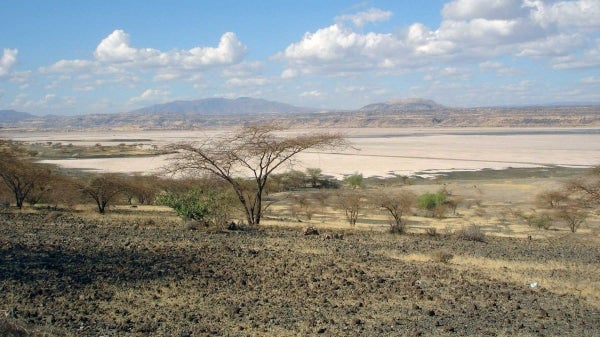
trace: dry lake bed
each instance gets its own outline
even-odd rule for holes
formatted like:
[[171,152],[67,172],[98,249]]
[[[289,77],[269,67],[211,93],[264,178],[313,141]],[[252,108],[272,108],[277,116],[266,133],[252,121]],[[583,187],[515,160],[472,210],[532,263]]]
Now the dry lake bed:
[[[358,129],[328,129],[323,131],[343,132],[355,148],[336,152],[316,152],[302,153],[293,168],[300,170],[309,167],[321,168],[324,174],[340,176],[359,172],[366,176],[410,175],[417,174],[426,175],[441,171],[451,171],[535,167],[555,165],[571,167],[588,167],[600,164],[600,128],[484,128],[428,129],[362,128]],[[219,136],[224,130],[208,130],[204,131],[123,131],[89,132],[45,132],[1,133],[1,137],[30,142],[61,142],[65,144],[139,144],[143,146],[161,145],[181,141],[196,141]],[[51,160],[46,161],[63,167],[96,170],[106,172],[131,172],[154,173],[167,163],[168,156]],[[292,132],[311,132],[308,130],[293,130]]]

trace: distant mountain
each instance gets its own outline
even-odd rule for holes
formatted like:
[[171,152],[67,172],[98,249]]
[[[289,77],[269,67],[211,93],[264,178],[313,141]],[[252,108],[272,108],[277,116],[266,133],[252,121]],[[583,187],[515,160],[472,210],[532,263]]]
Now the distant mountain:
[[303,113],[315,111],[315,109],[293,106],[288,104],[260,99],[244,97],[236,99],[215,98],[187,101],[177,101],[161,104],[154,105],[131,111],[131,113],[156,114],[172,114],[219,115],[277,113]]
[[364,112],[390,113],[399,112],[412,112],[437,111],[447,109],[447,107],[439,104],[432,100],[417,98],[408,98],[406,99],[401,99],[380,103],[375,103],[367,105],[359,109],[359,111]]
[[34,118],[38,117],[25,112],[21,112],[13,110],[0,110],[0,124],[5,124],[14,123],[33,118]]

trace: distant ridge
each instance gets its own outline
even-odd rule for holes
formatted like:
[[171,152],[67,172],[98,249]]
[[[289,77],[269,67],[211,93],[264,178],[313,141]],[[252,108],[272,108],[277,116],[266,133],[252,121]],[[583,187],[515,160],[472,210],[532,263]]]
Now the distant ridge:
[[5,124],[14,123],[37,117],[31,114],[25,112],[21,112],[13,110],[0,110],[0,124]]
[[447,109],[447,107],[439,104],[432,100],[419,98],[407,98],[405,99],[399,99],[381,103],[375,103],[367,105],[359,109],[359,111],[366,112],[381,112],[385,113],[396,112],[407,112],[430,111],[435,111]]
[[131,111],[132,113],[171,114],[189,114],[212,115],[252,114],[269,113],[302,113],[314,111],[315,109],[293,106],[288,104],[260,99],[242,97],[237,99],[217,98],[211,98],[196,100],[185,101],[181,100],[167,103],[154,105]]
[[41,117],[9,110],[0,115],[0,125],[3,130],[11,128],[17,130],[182,130],[195,130],[207,128],[228,128],[257,123],[275,123],[293,128],[359,128],[364,127],[379,128],[439,127],[579,127],[600,128],[600,105],[500,107],[483,107],[467,108],[447,107],[429,99],[417,98],[402,99],[370,104],[359,109],[347,110],[322,110],[296,106],[267,100],[244,97],[236,99],[213,98],[185,101],[177,101],[150,106],[128,112],[108,114],[93,114],[70,116],[47,116]]

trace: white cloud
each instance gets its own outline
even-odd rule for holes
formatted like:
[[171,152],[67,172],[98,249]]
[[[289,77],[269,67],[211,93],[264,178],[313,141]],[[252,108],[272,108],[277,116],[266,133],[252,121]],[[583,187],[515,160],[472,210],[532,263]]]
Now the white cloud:
[[269,81],[265,78],[261,77],[258,77],[254,78],[232,78],[226,81],[225,85],[229,87],[242,87],[257,86],[261,86],[266,85]]
[[217,47],[197,47],[187,50],[173,50],[165,52],[151,48],[136,48],[131,46],[129,34],[122,30],[115,30],[100,42],[93,53],[95,59],[89,60],[76,59],[72,60],[60,60],[49,66],[40,68],[39,72],[45,74],[78,73],[88,76],[97,75],[112,76],[116,79],[124,79],[137,78],[136,73],[151,70],[155,72],[153,79],[157,81],[170,81],[178,79],[193,77],[196,72],[215,67],[232,66],[241,62],[246,53],[246,48],[237,38],[235,34],[229,32],[222,35]]
[[389,11],[384,11],[380,9],[376,8],[370,8],[369,10],[350,15],[345,15],[337,17],[337,21],[341,21],[344,22],[348,21],[353,23],[356,27],[361,27],[368,23],[386,21],[390,19],[393,15],[393,13]]
[[444,5],[442,12],[443,18],[450,20],[467,20],[481,18],[491,20],[497,20],[510,19],[528,14],[522,5],[522,0],[457,0]]
[[595,40],[595,44],[588,49],[584,50],[581,54],[572,54],[568,56],[557,58],[553,60],[554,65],[553,65],[555,69],[568,69],[587,68],[600,67],[600,39]]
[[154,102],[167,100],[170,96],[170,92],[166,90],[154,89],[146,89],[143,93],[138,96],[131,98],[130,101],[131,103],[150,102]]
[[558,35],[553,35],[540,39],[524,43],[519,48],[518,56],[532,56],[536,57],[545,56],[557,56],[570,54],[573,51],[585,45],[585,38],[578,34],[556,34]]
[[[380,74],[403,73],[407,71],[417,71],[428,66],[465,64],[469,65],[495,58],[510,56],[544,58],[557,69],[592,67],[597,65],[600,51],[590,39],[589,29],[600,30],[600,14],[596,14],[600,5],[599,0],[557,1],[551,3],[529,0],[457,0],[446,4],[442,10],[443,20],[437,29],[430,28],[421,23],[413,23],[405,31],[392,33],[378,32],[358,32],[344,25],[340,18],[350,22],[353,16],[338,17],[338,23],[305,34],[301,40],[291,44],[274,57],[287,61],[287,66],[281,75],[282,78],[291,78],[302,75],[333,75],[342,76],[370,71]],[[560,18],[553,13],[559,9],[566,10],[566,17]],[[501,71],[505,75],[516,72],[506,67]]]
[[100,42],[94,53],[95,58],[100,62],[114,64],[125,64],[142,67],[169,67],[189,69],[199,69],[209,67],[234,64],[240,62],[246,54],[246,47],[239,41],[234,33],[228,32],[222,35],[217,47],[197,47],[187,50],[174,50],[166,52],[150,48],[135,48],[130,46],[130,36],[122,30],[116,30]]
[[536,22],[545,27],[555,25],[559,27],[590,29],[592,30],[600,28],[600,1],[594,0],[558,1],[549,3],[545,1],[535,0],[524,0],[526,6],[532,9],[531,16]]
[[2,57],[0,59],[0,77],[2,77],[8,75],[11,68],[16,64],[18,51],[17,49],[10,49],[4,48],[3,51]]
[[77,60],[61,60],[48,67],[42,67],[38,70],[43,73],[63,73],[82,72],[91,70],[95,66],[94,62],[86,60],[81,60],[75,59]]
[[301,41],[290,45],[276,57],[286,59],[292,66],[285,70],[281,77],[288,78],[301,74],[307,74],[320,71],[339,73],[351,73],[358,70],[372,69],[385,64],[384,60],[388,57],[392,59],[402,55],[402,42],[390,34],[369,33],[365,34],[357,33],[339,24],[335,24],[318,30],[314,33],[306,33]]

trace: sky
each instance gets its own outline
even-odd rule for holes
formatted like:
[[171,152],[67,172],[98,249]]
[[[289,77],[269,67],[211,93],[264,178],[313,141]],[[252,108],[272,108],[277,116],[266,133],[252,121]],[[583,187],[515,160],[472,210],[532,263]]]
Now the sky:
[[316,0],[184,0],[180,1],[146,0],[1,0],[0,5],[0,109],[12,109],[40,115],[69,115],[125,112],[146,106],[178,100],[191,100],[215,97],[254,97],[302,106],[326,109],[356,109],[368,104],[406,98],[427,98],[448,106],[461,107],[527,105],[567,102],[600,102],[600,0],[372,0],[368,1]]

